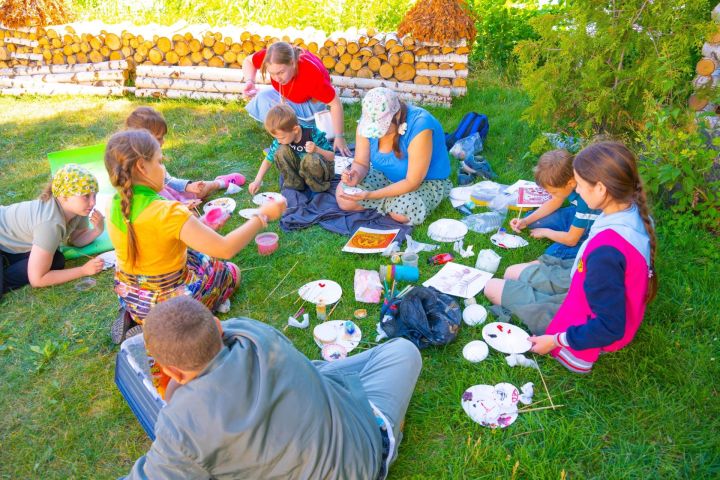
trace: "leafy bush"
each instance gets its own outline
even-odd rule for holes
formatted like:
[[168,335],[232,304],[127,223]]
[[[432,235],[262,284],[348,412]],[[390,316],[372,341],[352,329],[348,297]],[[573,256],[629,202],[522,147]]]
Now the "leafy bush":
[[133,2],[108,2],[101,0],[75,0],[74,4],[78,15],[84,19],[97,19],[112,23],[125,20],[143,24],[153,22],[161,24],[171,24],[181,20],[191,24],[206,23],[214,26],[233,25],[242,26],[253,22],[278,27],[293,26],[301,28],[309,26],[328,31],[342,30],[351,27],[372,27],[382,31],[395,29],[405,13],[414,2],[410,0],[378,0],[330,2],[319,0],[290,0],[272,1],[242,0],[231,2],[216,0],[195,1],[187,0],[158,0],[141,2],[132,9],[128,5]]
[[598,132],[622,133],[641,124],[649,113],[644,100],[647,95],[654,97],[662,105],[676,106],[684,103],[689,95],[695,60],[704,37],[710,27],[710,12],[715,2],[700,0],[692,2],[673,0],[626,0],[622,2],[602,2],[595,0],[577,0],[567,4],[566,8],[550,14],[544,14],[528,20],[539,37],[520,41],[515,50],[519,56],[522,82],[533,102],[524,115],[532,122],[551,124],[557,129],[573,126]]
[[655,104],[651,119],[635,132],[635,139],[638,145],[639,169],[649,193],[658,203],[665,204],[674,215],[669,221],[684,229],[699,226],[717,229],[720,224],[720,180],[712,168],[719,169],[715,163],[720,145],[720,136],[712,140],[695,121],[693,114],[689,114],[678,108],[657,108],[655,102],[649,101],[649,109]]
[[564,4],[552,6],[539,7],[537,0],[532,0],[517,6],[504,0],[474,0],[470,4],[478,19],[476,27],[478,31],[471,59],[487,67],[493,67],[503,70],[507,70],[508,76],[512,78],[517,74],[517,58],[513,51],[517,43],[522,40],[539,38],[530,23],[531,19],[541,14],[556,12],[563,8]]

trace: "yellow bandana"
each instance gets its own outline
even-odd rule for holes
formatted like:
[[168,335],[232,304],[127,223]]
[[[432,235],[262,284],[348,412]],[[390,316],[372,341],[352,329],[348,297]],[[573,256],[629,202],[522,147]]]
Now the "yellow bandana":
[[98,182],[94,175],[88,170],[76,164],[67,164],[56,172],[52,180],[52,193],[54,197],[67,197],[97,193],[99,189]]

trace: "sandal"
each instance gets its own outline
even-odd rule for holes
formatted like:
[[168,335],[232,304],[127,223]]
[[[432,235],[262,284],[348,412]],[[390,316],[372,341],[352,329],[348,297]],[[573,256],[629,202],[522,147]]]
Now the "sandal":
[[132,318],[130,314],[123,308],[120,308],[117,318],[115,320],[112,324],[110,330],[111,341],[115,344],[120,344],[127,338],[127,332],[136,327],[140,327]]
[[491,166],[483,156],[476,156],[478,157],[466,158],[462,164],[462,170],[467,173],[472,174],[485,179],[490,180],[497,178],[497,174],[493,171]]

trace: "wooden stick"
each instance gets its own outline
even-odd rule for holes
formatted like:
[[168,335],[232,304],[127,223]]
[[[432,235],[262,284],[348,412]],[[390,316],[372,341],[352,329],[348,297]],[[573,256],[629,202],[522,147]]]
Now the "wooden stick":
[[558,404],[560,405],[555,405],[540,407],[535,408],[519,409],[518,412],[521,413],[528,413],[528,412],[544,410],[551,409],[553,410],[562,407],[566,406],[562,404]]
[[522,432],[511,436],[510,438],[514,438],[520,436],[526,435],[539,432],[544,431],[544,429],[536,429],[538,430],[533,430],[525,432]]
[[295,264],[288,271],[278,284],[271,290],[264,300],[265,303],[270,297],[277,289],[283,282],[298,264],[299,260],[295,262]]
[[542,382],[547,395],[551,404],[551,408],[555,408],[553,401],[548,388],[543,374],[537,361],[537,356],[533,354],[534,359],[536,363],[538,366],[538,371],[541,377]]
[[267,266],[263,265],[262,266],[258,266],[252,267],[247,268],[239,269],[240,272],[252,270],[260,268],[264,268]]
[[342,300],[342,296],[335,304],[328,314],[325,321],[328,321],[330,317],[334,311],[341,302]]

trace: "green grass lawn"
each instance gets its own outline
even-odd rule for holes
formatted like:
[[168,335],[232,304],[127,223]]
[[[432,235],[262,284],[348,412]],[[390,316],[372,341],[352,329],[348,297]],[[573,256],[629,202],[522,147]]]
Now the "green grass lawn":
[[[480,338],[480,328],[463,327],[456,342],[443,348],[433,348],[423,351],[424,367],[407,415],[405,438],[390,478],[720,478],[720,455],[718,379],[720,375],[719,239],[700,231],[676,231],[665,226],[663,212],[656,212],[659,242],[657,268],[662,288],[634,342],[627,349],[601,358],[590,376],[575,376],[548,358],[538,358],[553,401],[563,407],[524,414],[507,430],[489,430],[470,421],[460,406],[461,393],[472,384],[535,382],[537,406],[550,405],[537,370],[509,367],[497,351],[481,364],[469,364],[460,353],[467,341]],[[0,478],[115,478],[126,473],[151,444],[113,383],[116,348],[109,340],[108,329],[118,307],[110,271],[98,275],[95,288],[78,293],[73,285],[15,291],[0,300],[0,469]],[[0,98],[0,204],[34,198],[49,177],[46,153],[106,141],[135,106],[150,103],[164,114],[170,127],[165,146],[170,173],[196,179],[237,170],[252,178],[259,167],[261,150],[271,138],[245,114],[242,105],[185,101],[144,102],[138,99],[52,98]],[[242,285],[225,317],[248,316],[281,328],[297,307],[295,290],[307,281],[324,277],[338,281],[346,292],[332,318],[350,318],[357,305],[352,290],[354,268],[375,269],[386,261],[378,255],[360,256],[339,252],[346,239],[315,227],[304,231],[280,234],[281,249],[269,257],[260,257],[251,245],[234,259],[245,271]],[[489,75],[481,74],[471,82],[468,96],[456,101],[452,110],[431,109],[449,131],[467,110],[488,113],[491,125],[485,154],[504,183],[530,177],[534,158],[524,155],[538,131],[518,119],[529,101],[520,90],[500,84]],[[536,258],[547,244],[533,240],[528,248],[502,252],[501,273],[507,265]],[[309,358],[320,358],[310,330],[289,329],[287,335]],[[371,305],[369,318],[359,321],[366,340],[372,340],[379,309]],[[465,239],[477,249],[491,247],[489,236],[471,233]],[[431,218],[459,217],[446,200]],[[439,269],[423,263],[428,254],[421,254],[421,279],[426,279]],[[239,209],[252,204],[246,190],[236,196]],[[269,299],[265,297],[297,261],[298,265]],[[416,228],[414,238],[427,242],[427,224]],[[347,112],[348,132],[358,117],[357,106]],[[266,190],[277,190],[274,172],[266,180]],[[224,231],[243,221],[235,215]]]

